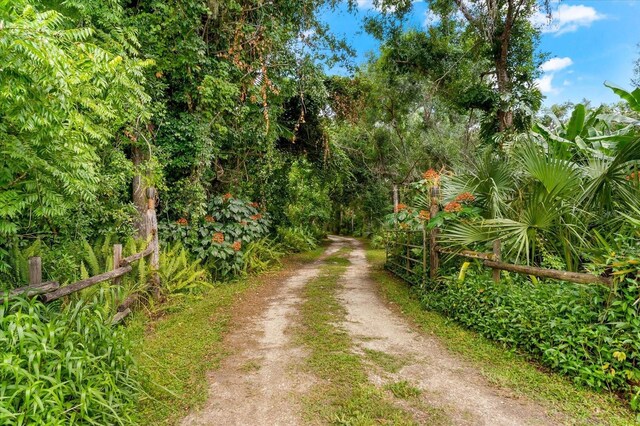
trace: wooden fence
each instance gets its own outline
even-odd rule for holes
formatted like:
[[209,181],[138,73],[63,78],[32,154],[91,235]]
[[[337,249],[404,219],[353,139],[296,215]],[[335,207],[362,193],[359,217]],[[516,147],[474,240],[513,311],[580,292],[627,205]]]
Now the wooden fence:
[[415,283],[424,283],[426,279],[426,273],[428,266],[428,243],[426,229],[421,230],[397,230],[389,231],[386,239],[387,243],[386,248],[386,263],[388,268],[392,270],[398,275],[406,279]]
[[[159,278],[157,272],[159,268],[159,246],[154,191],[148,192],[148,207],[144,218],[144,231],[142,235],[148,239],[147,247],[142,251],[124,258],[122,256],[122,244],[113,245],[113,261],[112,270],[64,286],[60,286],[59,282],[54,281],[42,282],[42,261],[40,257],[29,257],[29,285],[11,290],[3,296],[0,292],[0,303],[19,296],[38,297],[43,303],[48,303],[103,282],[112,281],[114,285],[118,285],[121,277],[131,272],[133,268],[131,264],[144,258],[150,257],[151,275],[151,290],[156,293],[159,291]],[[139,298],[140,294],[132,294],[120,303],[113,319],[114,324],[119,322],[131,313],[131,307]]]
[[[30,257],[29,262],[29,285],[9,291],[7,296],[0,298],[0,303],[4,303],[5,298],[11,299],[19,296],[38,297],[43,303],[48,303],[103,282],[112,281],[115,285],[119,284],[120,278],[132,271],[132,263],[146,257],[152,256],[151,266],[152,270],[157,271],[158,265],[154,264],[153,255],[158,249],[157,239],[153,238],[143,251],[122,259],[122,244],[113,245],[113,269],[109,271],[61,287],[59,283],[54,281],[42,282],[42,265],[40,257]],[[138,294],[133,294],[121,302],[113,319],[115,324],[131,313],[131,307],[138,298]]]
[[[439,276],[440,255],[444,254],[480,260],[487,267],[493,269],[493,280],[499,283],[501,270],[544,278],[549,278],[583,284],[600,284],[609,286],[613,283],[610,277],[600,276],[584,273],[573,272],[502,262],[501,255],[501,240],[494,240],[492,252],[479,252],[467,250],[453,250],[438,246],[438,228],[434,229],[427,232],[426,228],[419,230],[404,230],[396,228],[388,233],[386,240],[386,265],[389,270],[406,280],[415,283],[426,283],[428,277],[433,281]],[[439,187],[433,187],[431,191],[431,198],[430,219],[434,218],[438,212],[439,198]],[[421,235],[421,240],[416,240],[416,235]],[[419,256],[421,260],[415,258]]]

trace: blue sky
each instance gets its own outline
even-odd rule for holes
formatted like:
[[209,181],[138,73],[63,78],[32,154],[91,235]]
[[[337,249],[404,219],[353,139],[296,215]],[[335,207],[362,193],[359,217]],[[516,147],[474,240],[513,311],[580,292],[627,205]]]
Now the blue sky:
[[[569,101],[578,102],[585,98],[591,100],[593,104],[618,101],[618,97],[602,84],[607,80],[629,89],[633,70],[633,63],[640,53],[637,46],[640,41],[640,0],[564,0],[554,4],[553,18],[551,23],[542,15],[535,18],[543,30],[540,50],[549,54],[549,61],[542,65],[543,74],[537,83],[546,98],[545,105]],[[334,11],[328,11],[323,14],[323,19],[336,35],[346,38],[357,52],[356,63],[366,62],[368,53],[376,53],[380,44],[362,30],[362,19],[368,15],[379,13],[373,8],[371,0],[357,0],[359,6],[356,14],[349,13],[344,7]],[[414,7],[408,22],[408,27],[425,28],[432,20],[426,1],[414,1]],[[345,71],[336,68],[335,72],[341,73]]]

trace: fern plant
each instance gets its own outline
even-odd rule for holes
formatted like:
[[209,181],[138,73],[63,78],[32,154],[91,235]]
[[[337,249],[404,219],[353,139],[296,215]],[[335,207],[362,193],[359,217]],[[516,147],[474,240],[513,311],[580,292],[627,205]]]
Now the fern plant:
[[180,244],[178,243],[163,250],[160,257],[160,267],[159,271],[163,293],[170,295],[176,295],[197,294],[211,287],[207,272],[201,265],[201,260],[191,260],[188,251]]

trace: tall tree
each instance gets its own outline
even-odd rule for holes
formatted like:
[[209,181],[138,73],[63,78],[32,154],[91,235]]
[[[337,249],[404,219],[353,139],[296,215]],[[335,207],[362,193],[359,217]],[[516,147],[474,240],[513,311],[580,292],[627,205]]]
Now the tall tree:
[[493,68],[492,73],[495,83],[495,87],[500,98],[496,110],[499,132],[513,128],[514,123],[513,105],[518,91],[516,86],[532,82],[538,66],[534,58],[535,42],[538,32],[530,22],[530,18],[543,7],[548,13],[550,0],[431,0],[431,8],[445,20],[452,16],[461,15],[467,23],[465,30],[476,39],[478,45],[492,61]]
[[[148,116],[147,106],[148,98],[141,86],[143,68],[149,64],[138,59],[123,46],[131,41],[128,34],[119,27],[112,27],[113,32],[101,31],[89,24],[81,25],[56,10],[46,9],[39,1],[20,0],[12,2],[0,2],[0,81],[0,235],[24,232],[38,233],[45,229],[56,234],[58,224],[85,203],[97,210],[96,203],[98,196],[109,183],[100,163],[113,153],[114,135],[127,124]],[[123,43],[104,43],[111,35]]]

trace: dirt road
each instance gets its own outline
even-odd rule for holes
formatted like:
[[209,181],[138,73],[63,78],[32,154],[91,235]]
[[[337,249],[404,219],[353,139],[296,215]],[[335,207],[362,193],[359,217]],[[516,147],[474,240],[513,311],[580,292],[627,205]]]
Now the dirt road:
[[[320,274],[326,256],[337,253],[344,247],[351,249],[346,255],[350,263],[340,281],[337,297],[346,311],[346,320],[337,325],[348,332],[353,342],[353,352],[365,357],[367,353],[376,353],[402,360],[402,366],[393,372],[384,371],[367,362],[369,380],[378,387],[403,380],[420,389],[420,403],[405,408],[417,424],[428,424],[429,415],[420,412],[422,407],[434,408],[446,414],[444,423],[456,425],[537,425],[558,423],[547,416],[544,409],[528,401],[516,398],[507,390],[495,389],[471,367],[446,350],[434,337],[420,333],[400,314],[391,309],[379,296],[374,282],[370,280],[364,250],[356,239],[331,236],[331,243],[320,260],[297,271],[288,279],[276,285],[265,294],[245,301],[246,313],[226,338],[230,353],[219,369],[210,373],[210,397],[202,411],[192,413],[183,420],[182,425],[272,425],[323,424],[327,419],[310,420],[303,416],[303,398],[314,386],[316,379],[311,375],[301,373],[299,367],[307,355],[292,337],[302,300],[302,289]],[[401,408],[405,402],[396,401]]]

